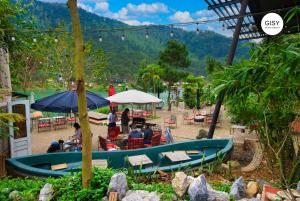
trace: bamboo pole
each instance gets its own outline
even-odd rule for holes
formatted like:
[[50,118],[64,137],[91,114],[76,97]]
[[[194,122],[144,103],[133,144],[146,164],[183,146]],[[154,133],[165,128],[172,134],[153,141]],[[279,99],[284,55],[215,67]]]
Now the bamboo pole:
[[72,25],[73,35],[75,47],[74,52],[75,50],[74,60],[76,72],[77,91],[78,99],[78,104],[79,120],[81,125],[82,133],[82,184],[83,188],[87,188],[89,186],[89,182],[92,176],[92,141],[90,127],[87,114],[87,106],[85,86],[84,75],[84,52],[83,39],[80,27],[80,20],[78,12],[77,4],[77,0],[68,0],[68,6],[70,10]]

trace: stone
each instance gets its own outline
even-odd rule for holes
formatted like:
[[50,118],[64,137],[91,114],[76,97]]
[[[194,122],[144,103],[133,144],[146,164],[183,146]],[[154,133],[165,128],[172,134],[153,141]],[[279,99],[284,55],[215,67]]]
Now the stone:
[[291,189],[292,194],[296,197],[300,197],[300,192],[294,189]]
[[297,185],[297,189],[296,190],[300,192],[300,180]]
[[192,184],[195,179],[194,177],[190,176],[188,176],[187,179],[189,181],[187,181],[189,184],[190,186],[191,182]]
[[133,191],[129,190],[126,194],[126,196],[121,200],[124,201],[159,201],[160,199],[156,192],[150,192],[142,190]]
[[240,200],[238,201],[260,201],[260,199],[256,198],[244,198]]
[[257,182],[250,181],[247,185],[246,192],[247,197],[255,197],[259,190],[259,187]]
[[240,177],[236,180],[235,181],[232,186],[230,192],[230,193],[234,199],[239,200],[246,197],[245,185],[243,177],[242,176]]
[[273,201],[283,200],[281,198],[281,197],[273,193],[268,192],[267,191],[266,196],[268,199],[268,200]]
[[262,195],[259,193],[256,195],[256,198],[259,200],[261,200]]
[[52,184],[46,183],[42,189],[41,190],[39,196],[39,201],[47,201],[51,200],[54,190],[53,189]]
[[190,184],[189,184],[187,175],[183,172],[176,172],[174,179],[172,181],[172,186],[174,191],[179,197],[183,197],[187,190]]
[[9,198],[10,200],[13,201],[23,201],[24,199],[20,194],[20,192],[15,190],[11,192],[10,191]]
[[229,166],[233,169],[239,169],[241,166],[239,162],[238,161],[230,160],[232,161],[228,161],[227,164]]
[[113,175],[110,180],[110,183],[109,183],[107,195],[109,195],[110,192],[117,192],[119,200],[123,200],[121,199],[125,196],[128,189],[128,186],[126,176],[124,173],[117,173]]
[[214,190],[209,183],[207,183],[208,197],[208,201],[229,201],[229,194],[225,192],[219,191]]
[[188,193],[190,197],[190,201],[207,201],[208,197],[208,193],[205,176],[202,174],[193,181],[189,187],[188,192]]
[[102,201],[108,201],[108,197],[106,196],[102,198]]
[[292,198],[290,194],[288,193],[290,192],[284,191],[279,191],[278,190],[277,195],[284,199],[291,200]]

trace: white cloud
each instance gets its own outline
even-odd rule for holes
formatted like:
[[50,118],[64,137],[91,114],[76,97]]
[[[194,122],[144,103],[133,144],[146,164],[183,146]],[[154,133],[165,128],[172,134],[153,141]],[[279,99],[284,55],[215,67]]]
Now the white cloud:
[[197,21],[204,21],[213,19],[217,19],[218,17],[214,11],[208,10],[199,10],[193,14],[197,17]]
[[179,23],[189,22],[193,21],[193,19],[188,11],[177,11],[175,14],[169,17],[170,19],[171,20],[175,22],[181,22]]
[[105,12],[109,10],[109,3],[107,2],[97,2],[95,5],[95,10],[104,11]]
[[146,21],[142,22],[138,20],[125,20],[121,21],[129,25],[135,26],[148,25],[153,24],[153,23]]
[[165,4],[161,3],[156,3],[148,4],[144,3],[136,5],[131,3],[129,3],[128,5],[127,3],[126,9],[130,12],[135,13],[133,14],[140,13],[146,14],[157,13],[166,13],[168,12],[168,8]]
[[89,12],[94,13],[95,12],[94,8],[85,4],[81,3],[77,3],[78,7],[79,7]]

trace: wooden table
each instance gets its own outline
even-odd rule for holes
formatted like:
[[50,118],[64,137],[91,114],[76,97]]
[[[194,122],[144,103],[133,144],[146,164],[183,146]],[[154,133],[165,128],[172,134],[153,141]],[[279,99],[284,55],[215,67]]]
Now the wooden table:
[[235,133],[233,132],[236,130],[240,130],[242,133],[246,128],[246,126],[238,125],[232,125],[230,128],[230,135]]

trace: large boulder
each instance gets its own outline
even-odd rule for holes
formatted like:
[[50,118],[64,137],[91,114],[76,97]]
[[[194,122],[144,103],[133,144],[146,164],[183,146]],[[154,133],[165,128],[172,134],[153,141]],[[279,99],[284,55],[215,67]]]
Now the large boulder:
[[259,187],[257,182],[250,181],[247,185],[246,192],[247,197],[255,197],[259,190]]
[[208,190],[207,188],[205,176],[202,174],[193,181],[189,187],[188,192],[188,193],[190,197],[190,201],[207,201],[208,197]]
[[19,191],[13,190],[15,191],[10,192],[9,197],[10,200],[13,201],[23,201],[24,199],[21,195]]
[[210,184],[207,183],[208,197],[208,201],[227,201],[231,200],[229,198],[229,194],[225,192],[219,191],[214,190],[210,185]]
[[174,191],[179,197],[183,197],[183,196],[186,192],[190,184],[188,178],[188,176],[183,172],[177,172],[175,175],[174,179],[172,181],[172,186]]
[[260,201],[260,199],[256,198],[244,198],[240,200],[238,201]]
[[39,196],[39,201],[47,201],[51,200],[54,190],[53,189],[52,184],[46,183],[42,189],[41,190]]
[[110,183],[109,183],[107,195],[109,196],[109,193],[112,192],[117,192],[119,200],[123,200],[121,199],[125,196],[128,189],[128,186],[126,176],[124,173],[117,173],[113,175],[110,180]]
[[233,184],[231,188],[230,193],[235,200],[239,200],[245,198],[246,196],[245,185],[243,177],[242,176],[238,178]]
[[142,190],[133,191],[129,190],[126,194],[126,196],[121,200],[124,201],[159,201],[160,199],[156,192],[150,192]]

